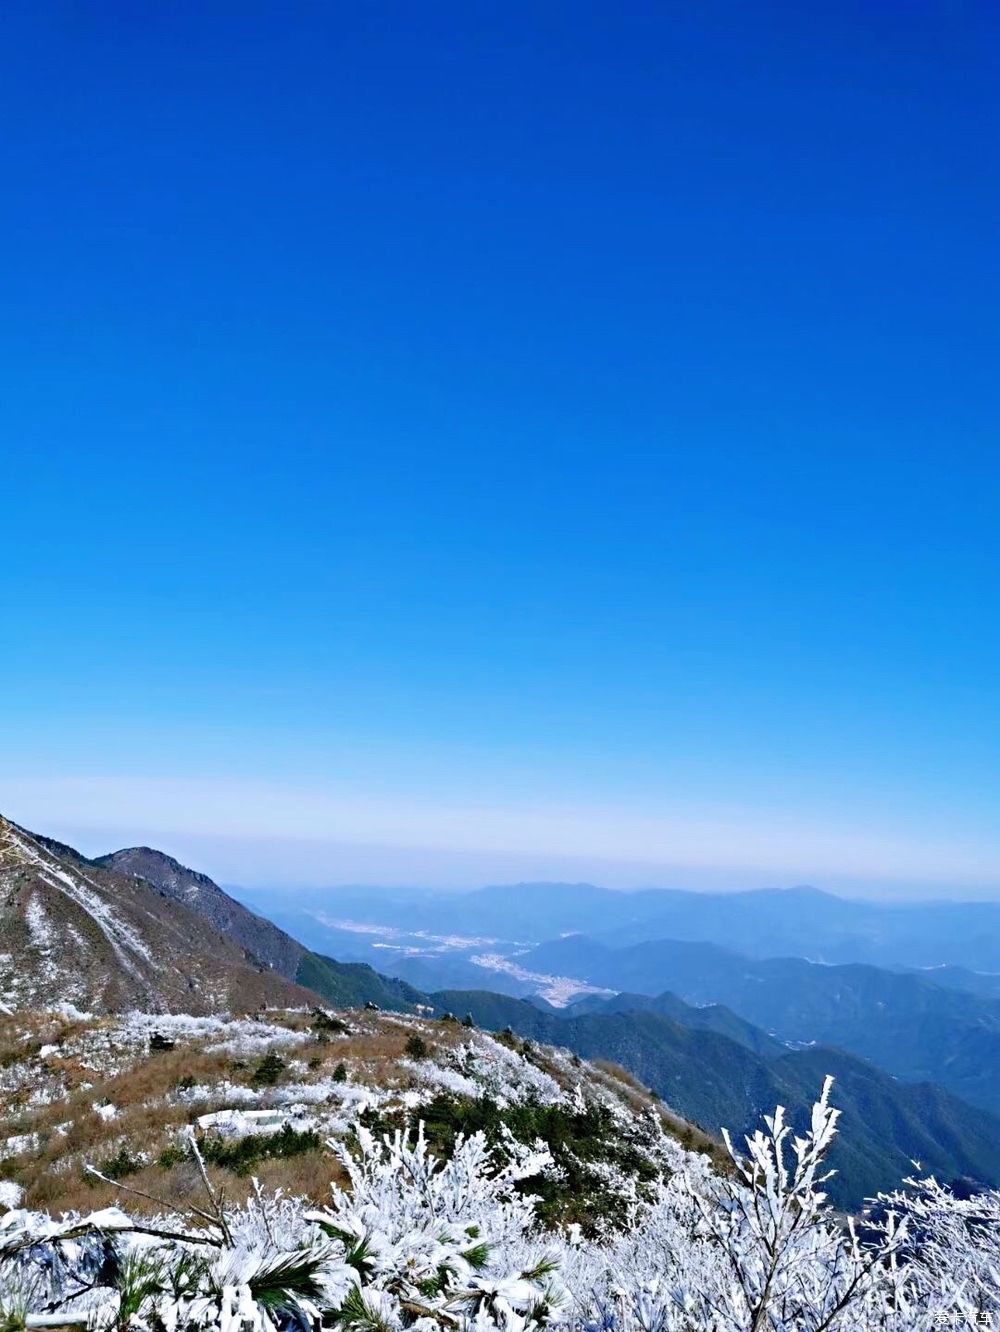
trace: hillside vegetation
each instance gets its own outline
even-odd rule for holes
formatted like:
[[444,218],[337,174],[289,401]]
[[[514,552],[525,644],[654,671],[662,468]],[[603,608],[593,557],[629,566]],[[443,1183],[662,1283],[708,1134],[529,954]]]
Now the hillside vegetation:
[[[906,1084],[892,1078],[873,1065],[837,1049],[813,1047],[757,1054],[742,1027],[743,1042],[721,1032],[676,1021],[677,1001],[670,995],[666,1013],[648,1007],[564,1016],[528,1002],[486,992],[445,991],[432,996],[439,1007],[472,1014],[478,1024],[491,1029],[508,1028],[521,1037],[563,1045],[588,1058],[605,1057],[614,1060],[655,1091],[680,1114],[717,1134],[723,1126],[748,1132],[770,1105],[807,1106],[817,1079],[830,1072],[836,1075],[845,1124],[830,1157],[837,1173],[828,1186],[831,1196],[841,1205],[856,1209],[867,1195],[892,1186],[918,1160],[945,1179],[968,1176],[992,1185],[1000,1183],[1000,1121],[930,1084]],[[802,1128],[801,1109],[793,1122]]]
[[[838,1133],[829,1080],[796,1138],[780,1107],[723,1162],[683,1146],[676,1125],[628,1083],[561,1052],[489,1037],[454,1019],[326,1013],[270,1014],[267,1021],[133,1017],[120,1023],[49,1013],[7,1028],[4,1064],[7,1092],[28,1116],[101,1088],[120,1097],[91,1103],[109,1138],[90,1131],[59,1150],[60,1124],[25,1126],[49,1157],[45,1174],[93,1191],[89,1207],[62,1214],[24,1206],[16,1174],[36,1170],[20,1142],[0,1191],[0,1318],[5,1332],[54,1327],[94,1332],[297,1332],[320,1327],[377,1332],[568,1332],[579,1326],[621,1332],[922,1332],[935,1326],[982,1326],[1000,1299],[1000,1198],[995,1194],[955,1195],[928,1178],[873,1202],[860,1227],[844,1226],[824,1197],[825,1157]],[[287,1192],[274,1189],[279,1173],[307,1164],[307,1173]],[[155,1158],[134,1137],[165,1130],[168,1141]],[[141,1121],[143,1108],[165,1112],[159,1127]]]
[[[665,1131],[718,1157],[720,1146],[657,1103],[620,1070],[606,1071],[576,1061],[568,1052],[500,1040],[453,1020],[407,1017],[363,1009],[336,1013],[319,1009],[269,1012],[255,1019],[131,1014],[120,1019],[89,1017],[74,1012],[28,1013],[0,1019],[0,1090],[7,1108],[0,1148],[0,1177],[17,1186],[26,1205],[59,1211],[102,1207],[140,1190],[178,1207],[188,1204],[202,1187],[182,1147],[190,1129],[200,1140],[210,1176],[233,1199],[251,1196],[251,1176],[319,1202],[329,1190],[332,1160],[323,1143],[348,1134],[355,1119],[378,1131],[412,1128],[418,1105],[435,1146],[450,1151],[458,1135],[484,1129],[495,1146],[508,1130],[525,1143],[542,1137],[560,1156],[566,1179],[544,1186],[550,1209],[594,1227],[602,1214],[622,1204],[607,1192],[602,1170],[610,1163],[628,1163],[628,1176],[638,1182],[651,1172],[649,1117],[652,1113]],[[87,1169],[93,1165],[108,1179],[99,1181]]]
[[[787,1041],[835,1045],[874,1062],[902,1079],[936,1081],[959,1097],[1000,1113],[1000,999],[938,985],[923,975],[892,972],[865,965],[820,965],[802,958],[776,957],[758,960],[712,944],[660,939],[615,949],[588,938],[574,937],[547,942],[521,959],[526,967],[575,977],[614,990],[657,996],[666,989],[690,1004],[722,1004],[747,1021]],[[586,1010],[601,1010],[601,1000],[582,1000]]]

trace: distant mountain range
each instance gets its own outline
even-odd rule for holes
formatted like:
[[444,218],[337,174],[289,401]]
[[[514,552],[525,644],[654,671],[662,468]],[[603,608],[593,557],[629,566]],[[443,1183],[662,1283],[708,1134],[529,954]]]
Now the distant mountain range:
[[[659,940],[617,949],[581,936],[571,936],[541,945],[519,959],[526,968],[576,977],[614,990],[654,995],[668,989],[690,1003],[720,1003],[784,1041],[833,1045],[871,1060],[899,1077],[914,1081],[930,1079],[974,1104],[1000,1112],[1000,1000],[938,986],[917,975],[887,971],[864,965],[824,966],[794,958],[751,959],[711,944]],[[599,999],[580,1000],[585,1010],[600,1009]]]
[[622,996],[597,1013],[545,1012],[535,1003],[486,992],[445,990],[432,996],[437,1005],[458,1015],[470,1013],[478,1024],[497,1030],[507,1027],[522,1037],[568,1048],[588,1059],[612,1059],[657,1093],[679,1113],[716,1135],[724,1125],[744,1134],[759,1126],[759,1116],[775,1104],[787,1105],[796,1128],[803,1128],[811,1092],[828,1072],[836,1078],[834,1101],[843,1111],[841,1131],[829,1160],[838,1173],[828,1186],[831,1197],[842,1207],[856,1208],[865,1197],[913,1173],[916,1159],[923,1171],[947,1180],[967,1176],[984,1181],[1000,1179],[1000,1120],[929,1083],[904,1084],[865,1061],[828,1046],[781,1052],[762,1031],[753,1036],[732,1014],[687,1006],[671,994],[643,1001],[643,1008],[631,1007],[630,997]]
[[618,948],[656,938],[717,943],[753,957],[795,956],[827,963],[859,962],[894,969],[953,968],[945,984],[1000,993],[1000,902],[939,902],[881,903],[845,899],[807,887],[727,893],[706,893],[659,889],[623,893],[589,884],[542,883],[489,887],[469,892],[345,888],[257,891],[246,897],[308,941],[346,921],[385,926],[399,933],[464,936],[523,944],[540,943],[572,930]]
[[[808,889],[721,895],[666,892],[620,893],[585,885],[538,885],[486,889],[466,894],[332,892],[324,898],[294,896],[283,908],[282,924],[317,948],[393,971],[421,990],[485,989],[524,998],[538,996],[558,1005],[579,1001],[591,1010],[616,992],[655,996],[668,990],[693,1004],[719,1004],[787,1044],[826,1043],[869,1059],[902,1078],[934,1081],[973,1103],[1000,1113],[1000,906],[996,904],[884,906],[850,902]],[[923,958],[973,958],[993,969],[979,971],[951,960],[932,968],[903,968],[910,943]],[[895,959],[900,965],[876,967],[869,962],[819,962],[822,952],[869,952]],[[723,941],[650,934],[636,944],[615,942],[640,931],[668,928],[716,935]],[[782,955],[782,948],[811,937],[810,956]],[[747,945],[771,952],[769,956],[752,956]]]

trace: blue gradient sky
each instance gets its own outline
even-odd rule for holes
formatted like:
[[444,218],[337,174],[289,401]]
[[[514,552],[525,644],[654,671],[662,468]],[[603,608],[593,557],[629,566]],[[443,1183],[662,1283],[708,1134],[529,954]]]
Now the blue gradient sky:
[[4,454],[0,810],[90,848],[153,838],[229,881],[473,883],[505,877],[592,877],[620,885],[812,882],[849,891],[1000,896],[1000,545],[999,9],[971,3],[627,6],[471,4],[21,4],[6,11],[2,119],[4,306],[0,416]]

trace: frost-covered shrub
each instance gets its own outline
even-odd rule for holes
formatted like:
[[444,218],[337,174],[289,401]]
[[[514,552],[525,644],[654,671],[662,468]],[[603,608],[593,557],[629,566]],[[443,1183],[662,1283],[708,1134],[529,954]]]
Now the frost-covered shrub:
[[341,1143],[334,1146],[351,1183],[348,1191],[334,1187],[331,1208],[306,1214],[308,1219],[341,1243],[358,1277],[358,1301],[349,1318],[349,1325],[370,1328],[409,1326],[452,1326],[453,1320],[512,1329],[546,1325],[567,1297],[554,1275],[559,1259],[535,1227],[533,1200],[518,1191],[518,1182],[537,1174],[551,1159],[539,1143],[530,1148],[508,1137],[506,1164],[495,1166],[483,1133],[459,1139],[446,1163],[432,1154],[421,1126],[412,1142],[400,1131],[379,1141],[367,1130],[359,1126],[360,1156],[356,1159]]
[[[1000,1194],[981,1193],[960,1199],[930,1179],[875,1200],[857,1226],[835,1216],[824,1197],[824,1156],[837,1130],[827,1082],[803,1136],[793,1136],[780,1107],[740,1149],[730,1144],[734,1170],[723,1177],[668,1137],[649,1145],[650,1178],[628,1198],[620,1228],[588,1239],[577,1225],[546,1230],[538,1200],[525,1190],[555,1168],[553,1153],[539,1142],[520,1142],[501,1120],[492,1143],[484,1130],[455,1137],[449,1157],[432,1150],[429,1130],[377,1135],[358,1124],[354,1149],[331,1143],[348,1180],[324,1208],[306,1211],[300,1201],[260,1193],[246,1207],[227,1209],[210,1185],[195,1142],[188,1144],[205,1183],[205,1204],[186,1215],[141,1222],[116,1209],[59,1220],[15,1208],[0,1216],[0,1311],[11,1327],[56,1317],[104,1332],[285,1332],[320,1326],[370,1332],[534,1332],[543,1328],[597,1332],[927,1332],[942,1326],[977,1328],[1000,1300]],[[586,1113],[575,1096],[567,1114]]]
[[908,1302],[938,1311],[940,1326],[949,1319],[957,1326],[989,1327],[1000,1319],[1000,1192],[983,1190],[961,1198],[931,1178],[906,1181],[910,1188],[881,1196],[870,1210],[870,1221],[882,1229],[891,1215],[906,1229],[897,1265],[906,1277]]
[[429,1144],[440,1154],[450,1155],[458,1138],[482,1132],[490,1148],[501,1155],[507,1152],[510,1136],[525,1146],[541,1140],[551,1156],[545,1167],[519,1184],[521,1191],[536,1196],[536,1217],[546,1229],[578,1223],[587,1235],[597,1235],[626,1222],[630,1207],[642,1197],[650,1198],[648,1186],[662,1174],[659,1130],[650,1122],[621,1112],[611,1105],[570,1098],[545,1102],[531,1098],[503,1106],[489,1096],[442,1093],[420,1106],[418,1114]]
[[320,1036],[328,1037],[333,1034],[342,1035],[349,1033],[349,1028],[343,1020],[321,1008],[317,1006],[311,1010],[312,1026],[314,1031]]

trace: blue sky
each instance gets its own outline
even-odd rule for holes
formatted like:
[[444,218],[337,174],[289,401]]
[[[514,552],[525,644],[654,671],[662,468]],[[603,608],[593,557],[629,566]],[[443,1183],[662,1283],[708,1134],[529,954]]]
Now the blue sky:
[[1000,889],[1000,677],[998,475],[1000,12],[957,0],[939,4],[695,5],[25,4],[9,10],[0,101],[4,134],[2,429],[4,453],[0,810],[91,849],[153,838],[228,881],[472,883],[511,877],[591,877],[623,886],[816,882],[840,890],[995,897]]

